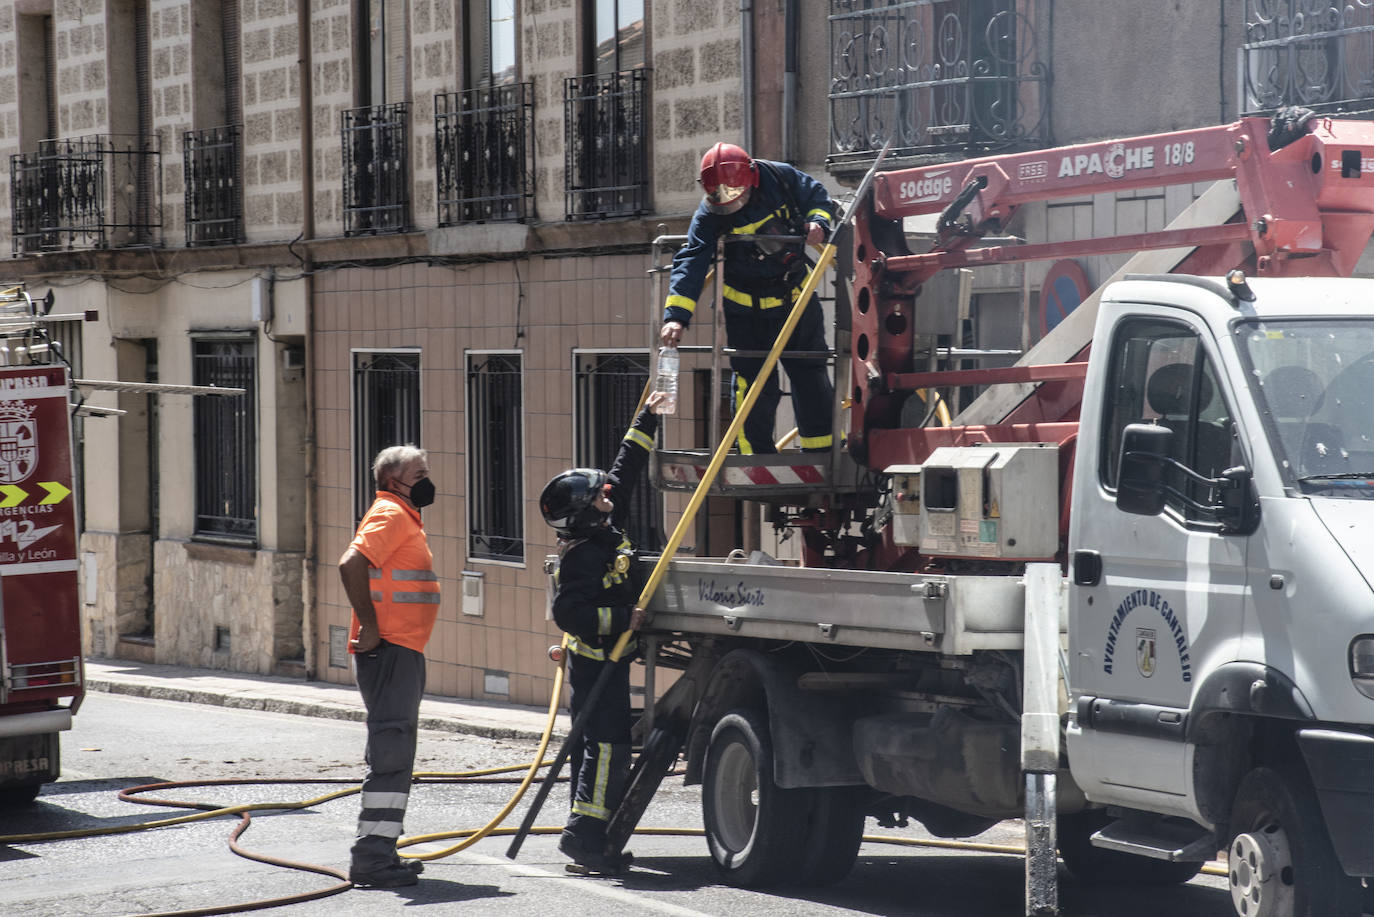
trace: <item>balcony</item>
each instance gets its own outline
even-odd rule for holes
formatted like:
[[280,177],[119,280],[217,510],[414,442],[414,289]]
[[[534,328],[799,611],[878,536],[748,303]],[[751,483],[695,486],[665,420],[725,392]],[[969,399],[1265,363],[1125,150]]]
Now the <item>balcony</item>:
[[647,159],[647,70],[637,69],[605,74],[595,74],[566,78],[564,88],[565,124],[565,207],[567,220],[593,220],[636,215],[648,210]]
[[1270,114],[1284,106],[1300,106],[1324,114],[1339,114],[1356,110],[1367,111],[1374,100],[1374,9],[1368,2],[1314,5],[1310,0],[1246,0],[1246,39],[1242,49],[1243,94],[1242,107],[1246,115]]
[[38,151],[11,155],[12,248],[15,255],[66,250],[161,245],[161,157],[156,138],[127,135],[93,135],[88,137],[40,141]]
[[869,0],[831,0],[831,99],[831,167],[868,160],[891,138],[893,156],[966,156],[1037,147],[1047,143],[1049,68],[1041,59],[1036,28],[1046,0],[908,0],[894,3]]
[[406,232],[411,227],[408,143],[408,103],[394,103],[346,110],[342,112],[343,185],[343,210],[344,232],[346,236]]
[[489,221],[524,221],[533,215],[533,83],[506,85],[435,96],[435,125],[438,183],[438,222],[440,226]]
[[186,243],[188,247],[235,244],[245,242],[242,183],[242,142],[240,125],[229,125],[197,131],[188,131],[183,134],[185,181],[185,217]]

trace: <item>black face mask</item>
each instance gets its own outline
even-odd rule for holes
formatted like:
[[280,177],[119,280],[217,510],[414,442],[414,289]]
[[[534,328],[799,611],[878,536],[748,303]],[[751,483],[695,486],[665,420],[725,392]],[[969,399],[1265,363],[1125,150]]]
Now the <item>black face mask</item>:
[[410,502],[417,508],[422,508],[430,505],[434,502],[436,491],[432,480],[426,477],[418,480],[410,487]]

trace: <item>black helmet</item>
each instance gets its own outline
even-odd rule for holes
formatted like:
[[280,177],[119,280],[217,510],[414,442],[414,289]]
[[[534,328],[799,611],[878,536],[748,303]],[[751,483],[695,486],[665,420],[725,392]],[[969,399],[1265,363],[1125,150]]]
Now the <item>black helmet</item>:
[[542,492],[539,501],[541,511],[546,522],[562,536],[576,536],[585,534],[600,524],[605,515],[592,504],[609,479],[606,473],[598,469],[574,468],[563,472],[551,479]]

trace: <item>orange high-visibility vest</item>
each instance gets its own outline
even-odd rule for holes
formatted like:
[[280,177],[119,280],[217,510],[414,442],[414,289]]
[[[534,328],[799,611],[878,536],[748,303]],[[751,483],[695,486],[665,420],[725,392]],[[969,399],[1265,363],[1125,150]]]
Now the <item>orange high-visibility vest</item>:
[[[399,497],[380,490],[360,524],[351,545],[368,559],[371,597],[376,612],[380,638],[422,653],[433,629],[439,607],[441,590],[419,513]],[[359,629],[359,622],[354,614],[350,630],[350,653]]]

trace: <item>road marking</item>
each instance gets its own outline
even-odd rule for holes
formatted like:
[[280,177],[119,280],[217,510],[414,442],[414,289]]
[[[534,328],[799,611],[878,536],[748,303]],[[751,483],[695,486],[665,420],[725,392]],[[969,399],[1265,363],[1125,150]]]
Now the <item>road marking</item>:
[[712,917],[711,914],[652,899],[626,891],[608,883],[606,879],[583,877],[573,878],[564,872],[555,873],[536,867],[515,863],[504,857],[493,857],[465,852],[463,858],[474,862],[503,868],[514,876],[550,879],[577,889],[630,905],[643,910],[680,917]]

